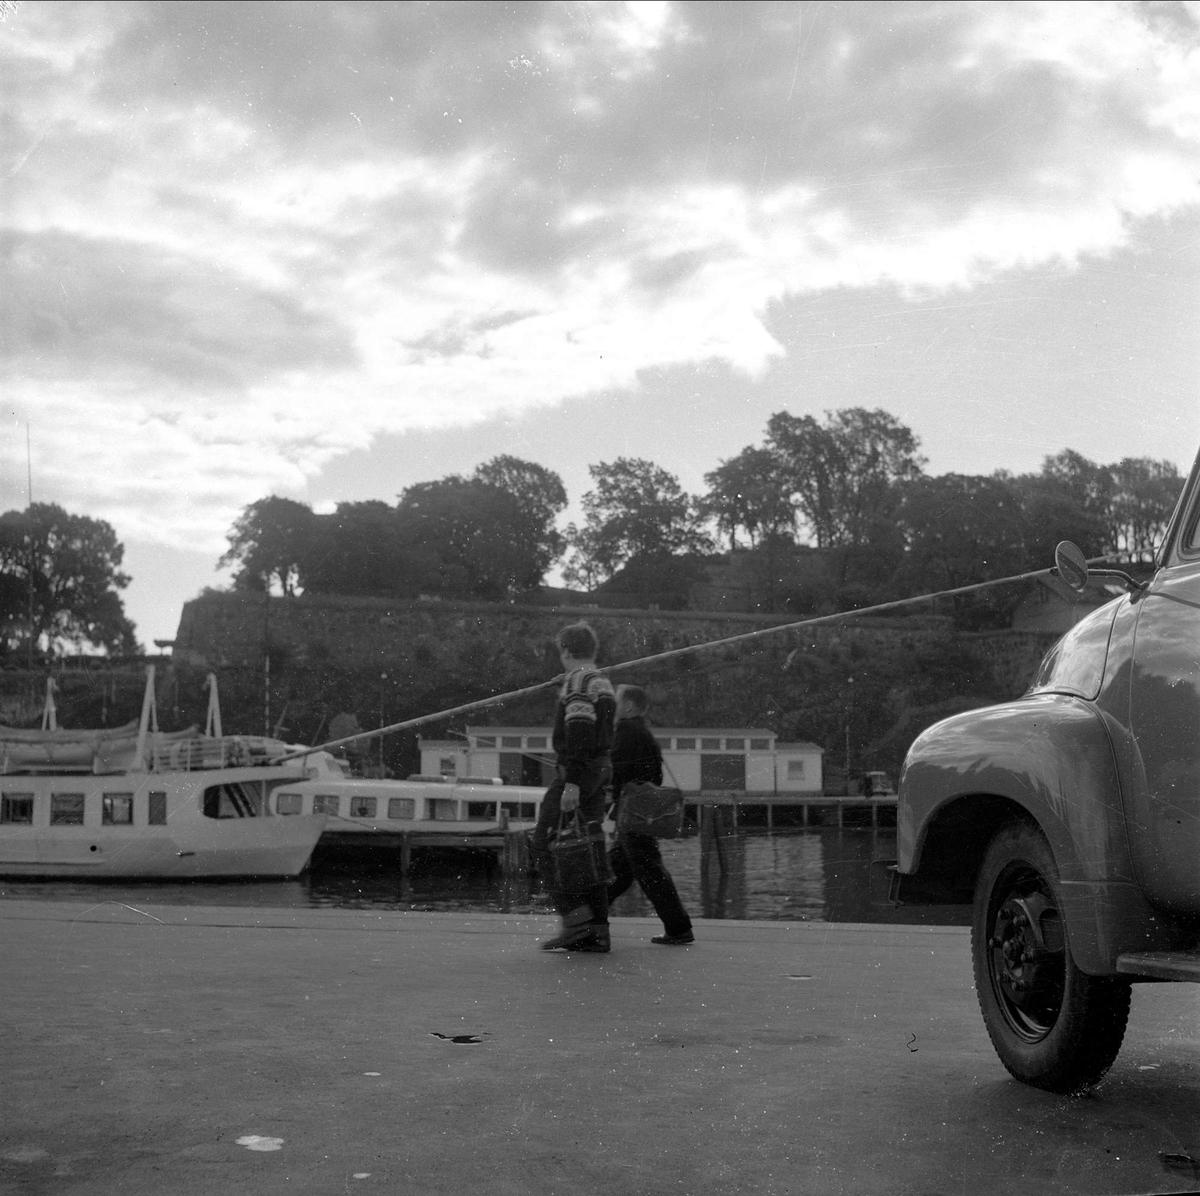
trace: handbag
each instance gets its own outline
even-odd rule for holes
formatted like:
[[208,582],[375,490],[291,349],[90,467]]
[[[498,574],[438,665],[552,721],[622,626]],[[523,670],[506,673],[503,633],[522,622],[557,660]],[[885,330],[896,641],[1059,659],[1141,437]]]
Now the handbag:
[[682,838],[684,822],[683,795],[679,787],[664,787],[648,782],[629,782],[622,789],[618,803],[617,834],[636,833],[659,839]]
[[609,864],[603,830],[585,822],[577,809],[572,815],[562,813],[557,829],[547,844],[550,864],[550,886],[558,891],[572,893],[583,892],[600,885],[606,885],[614,878]]

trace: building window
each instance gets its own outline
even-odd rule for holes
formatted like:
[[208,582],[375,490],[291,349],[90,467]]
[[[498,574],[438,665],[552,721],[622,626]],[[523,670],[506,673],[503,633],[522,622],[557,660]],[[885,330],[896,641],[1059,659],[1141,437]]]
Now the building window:
[[376,813],[377,799],[373,797],[357,796],[352,796],[350,800],[350,817],[363,818],[374,818]]
[[742,738],[727,738],[725,741],[725,749],[728,751],[745,751],[745,740]]
[[280,815],[299,815],[302,810],[302,798],[300,794],[292,793],[279,793],[276,800],[276,812]]
[[336,795],[318,795],[314,796],[313,805],[313,810],[314,814],[318,814],[322,813],[330,815],[338,815],[339,811],[339,797]]
[[520,749],[522,746],[522,736],[503,736],[501,739],[501,746],[505,748],[515,748]]
[[677,750],[695,750],[696,746],[696,741],[694,737],[678,737],[676,741]]
[[102,794],[102,825],[133,825],[133,795],[129,793]]
[[545,749],[547,746],[547,737],[543,736],[530,736],[527,741],[527,746],[531,749]]
[[162,791],[151,791],[148,795],[148,825],[167,825],[167,793]]
[[413,820],[415,811],[415,801],[411,798],[389,798],[388,803],[388,818],[394,820]]
[[745,790],[745,756],[738,754],[703,754],[701,758],[701,790],[720,790],[724,789]]
[[51,798],[50,819],[50,825],[84,825],[84,807],[85,799],[83,794],[53,794]]
[[34,794],[4,794],[0,799],[0,823],[11,824],[33,824]]
[[700,744],[701,750],[708,751],[719,751],[721,747],[721,742],[719,738],[701,738]]
[[786,763],[786,776],[788,780],[800,780],[805,778],[805,761],[801,759],[788,759]]
[[770,751],[770,740],[761,738],[752,738],[750,741],[750,750],[755,751]]
[[494,749],[496,745],[495,736],[478,736],[475,745],[478,749]]
[[439,760],[439,772],[442,774],[455,774],[457,770],[455,757],[441,757]]

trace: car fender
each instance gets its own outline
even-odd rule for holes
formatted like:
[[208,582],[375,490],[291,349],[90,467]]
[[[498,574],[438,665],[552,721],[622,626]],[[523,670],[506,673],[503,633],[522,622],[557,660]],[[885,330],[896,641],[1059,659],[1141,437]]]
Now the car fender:
[[926,891],[925,900],[969,900],[987,846],[1001,826],[1021,818],[1037,826],[1047,839],[1059,871],[1067,930],[1073,956],[1083,971],[1111,973],[1120,950],[1144,949],[1163,940],[1165,930],[1137,885],[1128,847],[1117,767],[1105,719],[1089,702],[1069,694],[1041,693],[996,706],[965,712],[934,725],[919,736],[908,753],[899,787],[897,831],[899,893]]

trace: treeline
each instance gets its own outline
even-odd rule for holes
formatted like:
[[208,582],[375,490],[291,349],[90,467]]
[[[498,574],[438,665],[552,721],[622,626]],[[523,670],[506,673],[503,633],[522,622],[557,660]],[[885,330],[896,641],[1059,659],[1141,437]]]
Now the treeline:
[[[1057,541],[1073,539],[1089,557],[1104,557],[1132,568],[1150,564],[1183,482],[1172,463],[1136,457],[1101,466],[1068,449],[1045,459],[1038,474],[926,475],[918,438],[886,411],[848,408],[816,417],[779,412],[769,419],[763,438],[705,474],[706,491],[688,495],[674,475],[647,459],[622,458],[588,467],[594,487],[582,496],[583,522],[558,527],[568,497],[557,473],[511,456],[497,456],[466,477],[456,475],[406,488],[393,506],[383,502],[340,503],[333,514],[317,515],[307,505],[273,495],[248,505],[232,529],[221,565],[233,565],[236,588],[413,597],[420,595],[512,601],[537,589],[556,564],[570,586],[600,595],[616,591],[665,608],[687,606],[689,592],[714,570],[736,564],[748,610],[800,613],[844,609],[1015,574],[1049,565]],[[959,604],[960,613],[983,624],[1003,621],[1013,596],[994,595]]]

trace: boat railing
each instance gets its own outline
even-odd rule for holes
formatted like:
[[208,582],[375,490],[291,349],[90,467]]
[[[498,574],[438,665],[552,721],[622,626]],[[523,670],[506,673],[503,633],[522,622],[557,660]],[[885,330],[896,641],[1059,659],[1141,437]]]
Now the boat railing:
[[287,744],[264,737],[230,735],[217,737],[194,736],[163,742],[152,739],[148,749],[148,765],[151,772],[181,771],[185,772],[226,768],[269,765],[287,750]]

